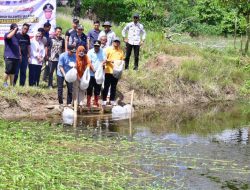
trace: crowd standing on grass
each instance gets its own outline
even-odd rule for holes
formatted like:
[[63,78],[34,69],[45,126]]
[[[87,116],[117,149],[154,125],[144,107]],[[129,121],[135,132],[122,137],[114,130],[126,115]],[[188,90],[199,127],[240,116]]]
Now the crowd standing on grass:
[[[78,19],[73,19],[71,28],[66,31],[65,38],[62,35],[62,28],[58,26],[52,36],[50,35],[51,25],[49,21],[44,23],[43,27],[39,28],[32,39],[28,34],[30,24],[24,23],[20,32],[18,34],[18,25],[13,22],[10,26],[10,31],[4,35],[4,51],[5,69],[3,86],[5,87],[17,85],[18,77],[20,86],[25,86],[27,69],[28,69],[29,86],[39,86],[41,72],[43,71],[43,79],[47,84],[48,88],[51,89],[57,86],[58,98],[58,102],[62,107],[64,103],[63,98],[63,87],[65,81],[67,88],[67,105],[72,105],[73,99],[82,110],[84,104],[83,100],[86,93],[87,97],[86,106],[90,109],[93,95],[93,106],[99,107],[99,99],[102,99],[102,106],[110,105],[115,105],[116,89],[125,62],[125,69],[129,69],[129,60],[133,49],[134,53],[134,70],[138,70],[139,64],[139,54],[140,48],[146,37],[146,33],[143,26],[139,21],[139,14],[133,14],[133,21],[129,23],[123,28],[122,33],[123,40],[126,45],[126,55],[121,48],[121,41],[112,29],[112,22],[106,21],[102,24],[103,30],[100,30],[100,21],[94,21],[93,29],[84,34],[84,26],[80,24]],[[66,74],[72,75],[75,81],[69,81]],[[83,78],[85,81],[87,75],[87,87],[83,87]],[[54,71],[56,73],[57,81],[53,82]]]

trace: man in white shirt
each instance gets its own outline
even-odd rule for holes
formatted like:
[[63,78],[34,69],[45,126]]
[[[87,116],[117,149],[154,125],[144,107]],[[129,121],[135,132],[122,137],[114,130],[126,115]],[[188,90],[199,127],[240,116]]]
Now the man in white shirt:
[[104,28],[104,30],[99,33],[98,40],[101,40],[102,35],[103,36],[107,36],[107,45],[108,47],[113,45],[112,44],[112,43],[116,36],[115,32],[111,30],[112,25],[111,24],[109,21],[107,21],[102,25]]
[[[134,50],[134,59],[135,57],[134,64],[134,70],[138,70],[139,54],[140,46],[143,44],[146,37],[146,33],[142,24],[139,23],[139,14],[134,14],[133,17],[134,21],[127,24],[122,31],[122,33],[123,39],[126,44],[126,52],[125,65],[125,69],[128,69],[129,67],[129,61],[131,54],[133,48]],[[126,39],[126,32],[128,32],[128,36]],[[141,36],[142,34],[142,38]]]

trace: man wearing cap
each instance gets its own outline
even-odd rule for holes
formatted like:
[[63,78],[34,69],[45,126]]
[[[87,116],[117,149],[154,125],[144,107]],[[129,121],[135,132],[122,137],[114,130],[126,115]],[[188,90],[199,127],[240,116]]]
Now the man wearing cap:
[[82,25],[78,25],[77,28],[77,32],[76,34],[72,34],[69,39],[69,45],[73,45],[76,49],[81,45],[82,46],[84,46],[85,50],[88,51],[87,46],[87,36],[83,33],[84,29]]
[[102,31],[98,28],[100,27],[100,22],[98,21],[94,21],[94,29],[90,31],[89,32],[87,37],[88,41],[88,49],[92,49],[94,46],[94,42],[98,39],[99,33]]
[[43,9],[45,18],[48,23],[50,23],[50,21],[54,18],[52,16],[54,8],[52,4],[48,3],[44,5]]
[[14,80],[14,76],[19,63],[20,57],[21,57],[21,53],[19,45],[19,41],[17,37],[18,26],[16,23],[12,23],[10,26],[10,31],[4,35],[4,46],[5,44],[4,52],[5,66],[4,83],[4,87],[8,87],[8,82],[7,84],[8,77],[10,81],[10,85],[13,85]]
[[22,31],[16,35],[19,41],[19,45],[21,50],[21,59],[19,63],[16,71],[14,80],[14,84],[16,84],[18,78],[19,72],[20,69],[20,75],[19,84],[20,86],[24,86],[25,85],[26,77],[26,72],[28,64],[28,60],[30,57],[30,38],[28,34],[27,34],[29,30],[30,25],[26,23],[24,23],[22,27]]
[[72,65],[75,65],[76,61],[76,57],[75,53],[76,51],[74,47],[75,46],[69,45],[68,44],[67,51],[63,53],[59,56],[59,59],[57,71],[57,76],[58,94],[58,100],[60,105],[63,105],[63,85],[64,81],[66,82],[67,88],[67,103],[69,106],[72,102],[72,99],[73,83],[67,83],[69,82],[65,81],[65,76],[68,71],[72,68]]
[[104,28],[104,30],[100,32],[99,37],[98,35],[98,40],[100,40],[102,36],[107,36],[107,46],[112,46],[112,43],[114,39],[116,36],[115,31],[114,33],[111,29],[112,26],[110,22],[108,21],[107,21],[102,25]]
[[87,107],[90,107],[91,102],[91,98],[94,88],[94,105],[97,107],[99,107],[99,98],[102,84],[97,84],[95,77],[95,72],[100,67],[102,67],[103,70],[103,66],[106,62],[106,55],[103,49],[101,47],[100,49],[101,43],[99,40],[96,40],[93,45],[95,47],[90,50],[89,50],[88,54],[87,54],[90,60],[94,70],[93,72],[91,69],[90,74],[91,78],[90,79],[89,86],[87,90]]
[[107,48],[106,50],[107,62],[106,60],[105,75],[104,88],[102,92],[102,101],[103,99],[102,105],[105,106],[107,102],[107,97],[109,89],[110,87],[110,103],[111,105],[115,105],[116,88],[118,81],[118,79],[113,76],[113,73],[114,61],[123,60],[124,60],[124,54],[120,46],[120,39],[117,37],[115,37],[113,41],[113,45],[112,46]]
[[[126,52],[125,65],[125,69],[128,69],[129,67],[129,61],[132,49],[134,50],[134,70],[138,70],[139,54],[140,47],[144,42],[146,35],[146,33],[142,24],[139,23],[139,14],[134,14],[133,17],[134,20],[126,25],[122,31],[122,35],[125,43],[126,43]],[[126,32],[128,32],[128,38],[126,38]],[[141,34],[142,36],[142,41],[141,38]]]
[[[67,30],[65,34],[65,47],[68,47],[69,40],[70,36],[76,35],[77,31],[77,27],[79,24],[79,20],[75,18],[74,18],[72,22],[72,28]],[[65,51],[67,51],[67,48],[65,48]]]

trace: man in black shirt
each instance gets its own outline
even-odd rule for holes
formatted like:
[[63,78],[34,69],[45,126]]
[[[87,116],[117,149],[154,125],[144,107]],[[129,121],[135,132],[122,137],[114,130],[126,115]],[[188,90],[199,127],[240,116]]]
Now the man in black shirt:
[[[50,69],[48,63],[48,44],[46,44],[45,47],[45,56],[44,63],[45,65],[43,77],[43,81],[47,82],[48,81]],[[49,33],[51,28],[51,24],[49,22],[45,22],[47,23],[44,23],[44,37],[46,37],[47,41],[48,42],[50,35]]]
[[24,23],[22,27],[22,31],[19,33],[17,35],[18,40],[21,51],[21,58],[20,62],[17,67],[14,79],[14,84],[16,84],[18,77],[19,71],[20,69],[20,75],[19,84],[20,86],[24,86],[25,85],[26,77],[26,72],[28,64],[28,60],[30,56],[30,38],[28,34],[27,34],[29,30],[30,25],[26,23]]
[[[79,20],[75,18],[74,20],[73,18],[72,27],[72,28],[67,30],[65,36],[65,47],[68,47],[69,41],[70,36],[72,35],[76,35],[77,31],[77,27],[79,24]],[[65,48],[65,51],[67,51],[67,48]]]

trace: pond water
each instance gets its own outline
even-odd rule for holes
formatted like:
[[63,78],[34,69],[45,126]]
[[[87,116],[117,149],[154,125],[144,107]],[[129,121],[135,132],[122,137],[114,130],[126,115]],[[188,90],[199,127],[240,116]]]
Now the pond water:
[[97,140],[104,138],[124,139],[129,141],[136,142],[136,144],[131,151],[131,157],[136,156],[133,163],[136,168],[140,167],[140,172],[135,172],[135,177],[141,177],[140,183],[141,187],[147,186],[147,184],[168,189],[250,189],[250,104],[234,104],[228,103],[205,106],[173,107],[159,107],[154,109],[135,112],[132,118],[128,119],[124,119],[114,118],[110,115],[102,116],[82,116],[77,119],[76,127],[68,126],[63,127],[65,132],[71,133],[80,138],[83,134],[88,135]]
[[[208,190],[223,189],[250,189],[250,103],[219,103],[212,105],[187,106],[171,107],[161,107],[145,110],[136,111],[131,118],[129,114],[118,117],[112,117],[112,115],[83,115],[78,117],[74,126],[70,125],[65,125],[61,126],[63,119],[57,117],[48,119],[52,126],[52,130],[55,130],[59,135],[63,133],[76,139],[93,139],[102,145],[102,140],[106,140],[112,144],[117,144],[119,150],[119,144],[124,142],[128,144],[126,149],[123,145],[119,151],[112,150],[112,145],[108,148],[112,155],[123,159],[122,168],[129,171],[132,176],[132,181],[128,182],[128,189],[204,189]],[[56,127],[58,123],[61,127]]]

